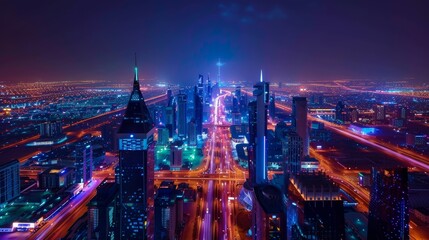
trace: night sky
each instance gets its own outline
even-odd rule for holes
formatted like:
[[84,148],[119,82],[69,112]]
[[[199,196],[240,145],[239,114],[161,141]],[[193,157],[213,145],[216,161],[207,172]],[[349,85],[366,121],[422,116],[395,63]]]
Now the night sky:
[[134,62],[134,52],[137,52],[140,77],[146,80],[193,84],[199,73],[211,73],[211,78],[216,79],[216,62],[219,57],[224,62],[223,73],[225,79],[257,82],[259,70],[263,68],[266,81],[279,82],[357,78],[369,78],[377,80],[397,80],[411,77],[421,82],[429,82],[429,1],[422,0],[386,1],[353,0],[323,1],[300,0],[286,1],[132,1],[39,1],[1,0],[0,8],[0,81],[8,82],[27,81],[100,80],[115,81],[123,83],[132,79],[132,69]]

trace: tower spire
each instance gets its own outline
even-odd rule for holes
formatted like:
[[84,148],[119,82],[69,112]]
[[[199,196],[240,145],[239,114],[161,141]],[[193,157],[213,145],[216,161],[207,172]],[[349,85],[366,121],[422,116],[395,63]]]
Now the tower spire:
[[261,68],[260,75],[260,82],[263,82],[263,73]]
[[137,81],[138,81],[138,75],[137,60],[137,56],[135,52],[135,61],[134,74],[135,72],[134,80]]
[[135,60],[134,75],[133,89],[135,90],[139,90],[140,88],[138,76],[137,60],[137,56],[135,52]]

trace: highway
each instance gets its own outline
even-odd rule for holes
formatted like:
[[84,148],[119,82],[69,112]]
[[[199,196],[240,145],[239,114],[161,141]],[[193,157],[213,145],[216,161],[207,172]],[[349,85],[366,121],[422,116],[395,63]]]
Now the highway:
[[[376,138],[364,136],[358,134],[348,129],[343,126],[335,124],[325,120],[308,115],[308,120],[320,122],[324,123],[326,129],[330,130],[336,133],[351,139],[368,146],[372,147],[377,150],[409,166],[416,167],[424,171],[429,171],[429,158],[409,150],[403,149],[399,147],[376,139]],[[291,108],[283,104],[276,103],[276,107],[282,110],[290,112]]]

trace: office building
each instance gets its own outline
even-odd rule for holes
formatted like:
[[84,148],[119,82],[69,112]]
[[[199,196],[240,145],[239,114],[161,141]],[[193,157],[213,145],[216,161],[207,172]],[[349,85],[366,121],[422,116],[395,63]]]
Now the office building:
[[268,109],[269,111],[269,115],[271,119],[274,119],[276,115],[275,98],[275,94],[273,93],[270,97],[269,101],[269,105]]
[[174,185],[170,187],[160,187],[157,191],[155,201],[155,239],[164,240],[171,240],[178,239],[177,236],[179,232],[179,224],[178,220],[182,217],[179,217],[181,208],[183,210],[183,201],[178,201],[177,195],[177,191]]
[[177,97],[177,113],[178,117],[177,120],[177,124],[178,134],[179,138],[185,138],[187,134],[187,95],[182,93],[179,93]]
[[97,187],[97,193],[95,197],[89,202],[88,207],[88,212],[87,219],[88,217],[87,239],[92,240],[96,240],[100,239],[111,240],[118,239],[118,231],[116,219],[119,215],[119,210],[118,206],[119,200],[119,185],[114,182],[105,181]]
[[188,124],[188,145],[191,146],[196,146],[197,144],[197,124],[195,123],[195,119],[191,119],[191,120]]
[[94,166],[93,161],[93,148],[90,142],[83,141],[81,142],[80,142],[75,145],[76,147],[74,153],[75,160],[74,165],[75,169],[76,183],[82,183],[85,185],[89,183],[92,179],[92,174]]
[[194,92],[194,121],[196,125],[196,133],[197,135],[201,135],[202,133],[203,113],[203,105],[201,97],[198,95],[196,91],[197,90],[195,87]]
[[375,119],[376,123],[378,122],[383,122],[385,119],[386,115],[385,106],[381,104],[376,104],[374,107],[374,121]]
[[168,145],[169,141],[169,130],[167,128],[163,127],[159,127],[158,130],[158,136],[157,143],[158,145],[162,145],[164,146]]
[[249,128],[249,137],[248,141],[249,143],[247,148],[248,164],[249,180],[251,185],[257,184],[256,183],[256,157],[255,152],[256,146],[257,124],[257,102],[255,101],[251,101],[248,105],[248,114],[249,122],[248,120]]
[[307,117],[307,99],[304,97],[293,97],[292,109],[293,123],[295,130],[302,139],[303,141],[303,152],[304,156],[310,155],[309,154],[309,138],[308,134]]
[[180,168],[182,165],[183,152],[182,145],[180,144],[181,145],[174,143],[170,145],[170,157],[169,155],[170,163],[170,167],[173,168]]
[[19,196],[20,192],[20,188],[19,165],[19,161],[17,160],[13,160],[8,162],[1,165],[0,166],[0,204],[2,204],[14,199],[15,198]]
[[166,127],[168,130],[169,134],[169,138],[173,138],[175,134],[176,128],[175,129],[176,124],[175,113],[175,104],[173,101],[172,105],[170,105],[165,108],[166,120]]
[[62,124],[62,122],[60,121],[49,121],[51,122],[47,122],[40,124],[40,131],[39,129],[40,137],[43,138],[53,138],[58,137],[63,135]]
[[372,178],[368,222],[368,236],[372,239],[409,239],[409,207],[408,184],[408,173],[407,168],[403,168],[384,170],[376,170],[373,167],[371,172]]
[[300,172],[301,162],[303,159],[303,142],[301,137],[295,132],[291,129],[287,127],[281,127],[286,124],[279,123],[276,127],[276,138],[281,142],[282,146],[283,164],[283,168],[286,175],[293,174],[297,174]]
[[[267,108],[269,100],[269,83],[263,80],[262,72],[261,70],[260,80],[261,81],[254,85],[253,96],[256,97],[256,133],[254,142],[255,146],[255,179],[257,184],[264,183],[267,179],[267,149],[266,145],[267,127]],[[255,130],[255,126],[253,126],[248,130]],[[254,119],[252,119],[252,122],[255,123]],[[249,125],[251,123],[249,118]],[[249,117],[250,119],[250,112]]]
[[252,218],[252,238],[256,240],[265,239],[287,239],[287,227],[286,204],[286,199],[281,190],[273,185],[265,184],[260,184],[253,187],[253,199]]
[[124,117],[118,132],[119,146],[119,164],[117,168],[116,178],[119,185],[120,212],[119,229],[120,239],[153,239],[153,227],[150,220],[153,214],[151,210],[153,205],[154,182],[154,141],[153,137],[155,129],[154,124],[141,92],[137,72],[136,66],[133,84],[133,88],[125,113]]
[[44,189],[54,189],[66,188],[71,185],[75,183],[75,169],[67,167],[53,167],[47,169],[38,175],[39,188]]
[[345,226],[343,202],[341,198],[340,189],[328,176],[321,172],[305,173],[302,172],[297,175],[291,175],[290,181],[291,185],[289,193],[289,199],[297,205],[297,221],[292,228],[292,233],[293,239],[345,239]]
[[167,95],[167,106],[171,106],[172,104],[173,98],[173,94],[171,89],[170,86],[169,86],[166,93]]

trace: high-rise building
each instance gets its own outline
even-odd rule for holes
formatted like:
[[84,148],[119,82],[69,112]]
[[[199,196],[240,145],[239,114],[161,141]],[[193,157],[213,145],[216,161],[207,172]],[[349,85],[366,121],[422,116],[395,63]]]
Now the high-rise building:
[[155,239],[164,240],[171,240],[178,239],[178,233],[180,233],[180,224],[182,224],[183,212],[183,198],[177,196],[177,192],[175,184],[168,186],[162,186],[157,190],[155,202]]
[[253,214],[253,223],[252,236],[254,240],[265,239],[287,239],[287,226],[286,203],[286,199],[281,190],[272,185],[265,184],[254,185],[253,195],[253,206],[252,210]]
[[210,75],[208,75],[207,78],[207,86],[204,88],[206,89],[205,94],[205,98],[204,102],[208,105],[211,103],[212,93],[212,87],[210,77]]
[[89,183],[92,179],[92,174],[94,166],[93,161],[93,149],[91,143],[90,143],[86,141],[83,141],[76,144],[75,153],[74,151],[75,160],[74,165],[75,169],[76,183],[82,183],[85,185]]
[[75,169],[67,167],[52,167],[48,169],[47,169],[38,175],[39,188],[44,189],[54,189],[58,190],[60,188],[66,188],[71,185],[75,183]]
[[292,233],[293,239],[345,239],[345,223],[343,202],[341,198],[340,188],[327,176],[323,173],[319,172],[306,173],[306,171],[296,175],[291,175],[290,180],[291,185],[288,195],[288,199],[297,205],[297,219],[291,223]]
[[384,170],[377,170],[373,168],[371,172],[372,178],[368,223],[368,236],[372,239],[409,239],[409,208],[408,185],[408,173],[407,168],[403,168]]
[[63,132],[62,127],[62,122],[60,121],[49,121],[51,122],[47,122],[40,124],[40,131],[39,129],[40,137],[43,138],[52,138],[61,136]]
[[252,185],[256,184],[256,158],[255,151],[256,147],[257,125],[257,102],[255,101],[251,101],[248,105],[248,116],[249,120],[248,122],[249,126],[248,153],[248,163],[249,181]]
[[125,113],[123,120],[118,132],[119,144],[119,162],[116,177],[120,187],[119,195],[120,197],[120,214],[119,227],[120,239],[153,239],[153,226],[149,220],[154,212],[151,211],[153,204],[154,182],[154,144],[153,135],[155,130],[154,124],[141,92],[137,72],[136,66],[133,84],[133,88]]
[[169,156],[170,162],[170,166],[173,168],[179,168],[182,166],[183,152],[182,145],[176,144],[174,144],[174,143],[170,145],[170,158]]
[[177,122],[178,136],[181,138],[185,138],[187,134],[187,95],[182,93],[179,93],[177,97],[177,111],[178,115]]
[[197,88],[198,91],[197,92],[198,96],[202,99],[204,99],[204,79],[203,75],[199,74]]
[[195,123],[195,119],[191,119],[191,120],[188,124],[188,145],[191,146],[196,146],[197,144],[197,124]]
[[203,112],[203,106],[201,97],[198,95],[196,91],[197,90],[195,87],[194,92],[194,118],[196,126],[196,134],[201,136],[202,132]]
[[291,129],[287,127],[281,127],[282,125],[286,126],[283,122],[283,124],[278,123],[276,127],[276,138],[281,141],[282,145],[282,152],[284,161],[283,162],[283,167],[285,175],[292,174],[297,174],[300,172],[301,162],[303,159],[303,142],[301,137],[295,132]]
[[175,134],[175,128],[176,124],[175,115],[175,103],[172,103],[172,105],[170,105],[165,108],[166,116],[166,128],[168,129],[169,133],[169,138],[173,138]]
[[20,192],[20,186],[19,165],[19,161],[17,160],[13,160],[8,162],[1,165],[0,166],[0,204],[2,204],[11,200],[19,196]]
[[106,240],[110,239],[111,240],[118,239],[118,229],[116,225],[119,223],[116,220],[119,214],[118,201],[119,203],[119,186],[114,182],[109,181],[105,181],[97,187],[97,193],[95,197],[89,202],[88,207],[88,218],[87,239],[91,240],[106,239]]
[[273,93],[270,97],[269,101],[269,105],[268,109],[269,111],[269,115],[271,119],[275,118],[276,113],[275,100],[275,94]]
[[261,81],[254,85],[253,96],[257,97],[256,98],[256,118],[255,157],[255,170],[256,183],[259,184],[265,182],[267,179],[267,149],[266,145],[267,127],[267,110],[269,99],[269,83],[263,80],[262,72],[261,70],[260,80]]
[[343,123],[346,122],[347,112],[346,113],[346,108],[345,104],[341,101],[339,101],[336,106],[335,109],[335,118],[339,123]]
[[385,114],[386,116],[385,110],[385,106],[381,104],[376,104],[374,107],[374,120],[377,121],[384,121],[385,119]]
[[167,95],[167,106],[171,106],[172,105],[173,97],[172,91],[170,87],[171,86],[169,86],[166,93]]
[[164,127],[160,127],[159,129],[158,127],[158,135],[157,144],[160,145],[164,145],[162,146],[168,145],[169,141],[169,131],[168,129]]
[[303,152],[304,156],[310,155],[309,154],[309,138],[308,134],[307,117],[307,99],[304,97],[293,97],[292,111],[293,121],[293,125],[295,128],[295,130],[302,139],[303,141]]

